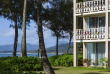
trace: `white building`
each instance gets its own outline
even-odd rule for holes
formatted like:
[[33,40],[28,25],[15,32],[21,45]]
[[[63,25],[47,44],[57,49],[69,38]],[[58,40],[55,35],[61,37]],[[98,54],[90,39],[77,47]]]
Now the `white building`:
[[[107,62],[106,66],[110,67],[110,0],[83,0],[83,2],[78,2],[82,0],[74,0],[74,67],[78,66],[77,49],[76,51],[77,47],[77,43],[83,43],[83,59],[86,60],[91,60],[90,62],[90,66],[99,66],[102,64],[99,61],[99,59],[103,58],[107,58],[108,60],[108,64]],[[84,67],[86,65],[85,61],[84,63]]]

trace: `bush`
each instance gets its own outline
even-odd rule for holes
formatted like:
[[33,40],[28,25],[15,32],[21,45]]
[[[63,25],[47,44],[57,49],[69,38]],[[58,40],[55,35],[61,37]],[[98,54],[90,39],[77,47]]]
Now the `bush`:
[[78,66],[83,66],[83,55],[78,55]]
[[[50,62],[52,66],[68,66],[66,67],[71,66],[73,66],[73,55],[67,54],[62,54],[64,55],[54,56],[49,57],[49,62]],[[83,62],[83,56],[82,55],[78,55],[78,62],[79,60],[78,65],[81,66],[82,66]]]
[[41,71],[40,73],[34,72],[30,72],[32,71],[28,72],[24,72],[18,71],[20,72],[12,71],[0,71],[0,74],[43,74]]
[[52,56],[48,58],[50,63],[52,63],[50,64],[54,66],[54,63],[56,59],[58,59],[59,56]]
[[0,58],[0,71],[11,71],[9,70],[14,71],[30,71],[43,70],[41,62],[41,59],[40,58],[32,57],[4,57]]

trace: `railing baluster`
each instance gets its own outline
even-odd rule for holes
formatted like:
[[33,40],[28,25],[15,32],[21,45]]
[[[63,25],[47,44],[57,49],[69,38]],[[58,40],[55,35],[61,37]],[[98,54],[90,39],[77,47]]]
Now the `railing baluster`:
[[98,31],[99,39],[103,38],[102,37],[102,30],[103,29],[99,28],[99,33]]
[[81,3],[79,3],[79,13],[81,13]]
[[105,10],[105,0],[102,0],[102,10]]
[[109,4],[109,10],[110,8],[110,0],[109,0],[108,4],[109,2],[108,6]]
[[110,37],[110,26],[109,28],[109,39]]
[[84,4],[84,13],[86,13],[86,1]]
[[96,39],[96,28],[94,31],[94,39]]

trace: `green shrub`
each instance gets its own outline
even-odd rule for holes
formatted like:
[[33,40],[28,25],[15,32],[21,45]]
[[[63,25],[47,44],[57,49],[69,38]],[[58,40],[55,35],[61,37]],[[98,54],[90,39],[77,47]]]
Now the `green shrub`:
[[78,55],[78,66],[83,66],[83,55]]
[[[68,66],[66,67],[71,66],[73,66],[73,55],[71,54],[62,54],[64,55],[54,56],[49,57],[49,62],[50,62],[52,66]],[[81,66],[82,66],[83,62],[83,56],[82,55],[78,55],[78,62],[79,60],[78,65]]]
[[43,74],[41,71],[40,73],[34,72],[30,72],[32,71],[28,72],[24,72],[18,71],[20,72],[12,71],[0,71],[0,74]]
[[59,56],[59,58],[55,60],[54,64],[56,65],[54,66],[72,66],[73,64],[73,55],[68,55],[64,54],[64,55]]
[[3,57],[1,58],[0,59],[0,71],[11,71],[9,70],[14,71],[30,71],[43,70],[41,60],[40,58],[32,57]]
[[49,56],[49,62],[52,63],[50,64],[54,66],[54,64],[55,60],[60,56],[51,56],[50,58]]

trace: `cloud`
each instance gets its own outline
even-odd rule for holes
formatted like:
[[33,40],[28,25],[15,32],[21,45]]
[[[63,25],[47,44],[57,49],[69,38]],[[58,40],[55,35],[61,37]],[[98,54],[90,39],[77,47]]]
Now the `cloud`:
[[[14,29],[10,28],[9,29],[9,25],[3,25],[4,23],[3,22],[1,23],[0,24],[1,25],[3,26],[0,26],[0,45],[13,44],[14,42],[14,33],[15,35]],[[36,31],[37,30],[34,26],[37,24],[35,22],[31,21],[30,26],[30,28],[29,26],[26,33],[28,33],[26,35],[27,43],[34,44],[38,44],[39,43],[39,39]],[[44,39],[46,48],[56,45],[56,37],[53,37],[51,33],[52,33],[49,29],[45,28],[43,28],[44,30]],[[22,35],[22,30],[19,30],[18,37],[18,43],[21,43]],[[58,41],[63,41],[68,42],[68,38],[66,39],[61,39]],[[5,24],[10,24],[8,20],[5,20]],[[4,21],[4,19],[0,20],[0,21]]]
[[10,30],[2,31],[0,32],[0,36],[3,37],[13,37],[14,35],[14,29],[8,29]]

